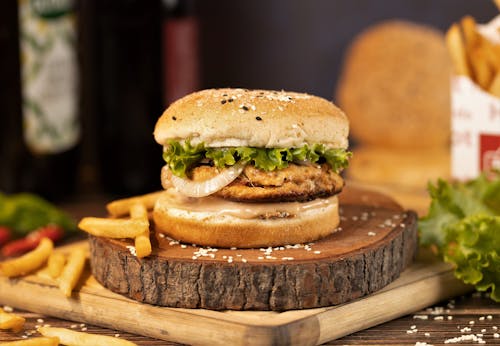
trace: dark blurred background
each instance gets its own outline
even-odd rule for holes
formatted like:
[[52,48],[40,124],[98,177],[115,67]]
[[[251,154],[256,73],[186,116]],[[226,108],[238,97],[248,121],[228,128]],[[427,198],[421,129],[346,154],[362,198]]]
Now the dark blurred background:
[[352,38],[366,27],[381,21],[394,18],[401,18],[431,25],[444,31],[455,21],[467,14],[472,15],[479,22],[485,22],[499,13],[491,0],[388,0],[380,1],[358,0],[314,0],[310,1],[296,0],[266,0],[244,1],[216,0],[196,2],[200,20],[202,76],[202,87],[236,86],[304,91],[331,99],[339,73],[344,52]]
[[389,0],[379,1],[357,0],[262,0],[244,1],[214,0],[210,1],[194,0],[83,0],[74,2],[71,12],[78,18],[76,24],[78,68],[78,109],[77,120],[81,122],[81,135],[68,160],[60,153],[32,153],[22,142],[22,96],[20,79],[22,64],[19,59],[19,4],[28,2],[7,0],[0,5],[0,72],[3,82],[0,90],[0,189],[7,192],[30,191],[39,193],[53,200],[64,200],[87,194],[105,194],[123,196],[148,192],[160,188],[161,147],[154,142],[152,135],[155,123],[165,107],[174,100],[194,90],[216,87],[236,87],[293,90],[305,92],[332,99],[342,64],[343,55],[350,41],[366,27],[387,19],[400,18],[431,25],[443,31],[466,14],[472,15],[479,22],[486,22],[498,13],[491,0]]

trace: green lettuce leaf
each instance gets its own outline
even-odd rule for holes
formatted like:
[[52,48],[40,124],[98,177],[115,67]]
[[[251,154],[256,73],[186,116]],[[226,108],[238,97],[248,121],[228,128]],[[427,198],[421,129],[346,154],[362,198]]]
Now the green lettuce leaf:
[[297,161],[308,161],[314,163],[323,160],[327,163],[337,172],[339,172],[348,165],[348,161],[352,154],[344,149],[328,149],[323,145],[319,144],[315,144],[311,146],[305,145],[299,148],[265,148],[243,147],[217,148],[205,148],[203,143],[193,146],[187,141],[181,143],[177,141],[169,141],[163,157],[173,174],[185,178],[187,170],[205,158],[211,160],[215,166],[221,168],[234,165],[238,161],[248,162],[253,164],[258,168],[267,171],[285,168],[292,162]]
[[466,183],[450,183],[439,179],[435,185],[429,183],[429,192],[432,199],[428,214],[419,221],[420,243],[425,246],[434,245],[444,260],[454,265],[456,277],[469,284],[475,285],[476,289],[480,291],[491,291],[491,298],[496,301],[500,301],[500,260],[498,251],[500,251],[500,175],[496,174],[493,178],[488,178],[484,175]]
[[38,228],[50,224],[57,224],[67,231],[72,232],[77,230],[75,221],[65,213],[47,201],[36,195],[28,193],[23,193],[8,195],[0,193],[0,225],[6,226],[12,229],[16,236],[21,237]]

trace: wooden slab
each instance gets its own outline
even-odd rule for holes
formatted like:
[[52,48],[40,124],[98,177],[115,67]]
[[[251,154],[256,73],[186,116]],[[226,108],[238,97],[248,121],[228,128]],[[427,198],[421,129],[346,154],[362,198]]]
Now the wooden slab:
[[377,291],[397,278],[405,267],[414,259],[417,247],[417,215],[413,212],[404,210],[391,199],[383,194],[361,189],[346,189],[341,195],[341,230],[328,237],[310,244],[260,249],[216,249],[184,244],[162,238],[157,240],[162,243],[162,250],[156,246],[153,255],[140,260],[128,250],[134,245],[131,241],[90,237],[90,257],[93,276],[102,284],[113,291],[142,302],[169,307],[244,310],[274,310],[279,311],[337,305]]

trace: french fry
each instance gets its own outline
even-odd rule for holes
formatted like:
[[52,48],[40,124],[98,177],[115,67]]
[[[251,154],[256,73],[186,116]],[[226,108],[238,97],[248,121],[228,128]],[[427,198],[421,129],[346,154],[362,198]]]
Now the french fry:
[[111,202],[106,207],[110,216],[114,217],[118,217],[123,216],[128,214],[132,205],[137,204],[141,204],[145,206],[147,210],[152,210],[156,201],[165,191],[159,191],[139,196],[122,199]]
[[147,210],[145,205],[140,203],[135,203],[131,205],[129,213],[130,213],[130,217],[133,219],[140,220],[148,220]]
[[116,346],[132,346],[136,345],[135,343],[119,338],[109,336],[92,334],[88,333],[80,332],[64,328],[48,327],[40,327],[36,330],[44,336],[51,337],[58,337],[61,344],[71,346],[93,346],[97,345]]
[[464,42],[458,24],[454,23],[447,32],[445,37],[447,46],[452,60],[455,68],[455,73],[459,75],[463,75],[471,77],[471,73],[468,65],[466,51]]
[[113,219],[90,217],[85,217],[80,222],[78,226],[81,229],[93,235],[111,238],[134,238],[148,230],[149,230],[149,221],[130,219]]
[[497,97],[500,97],[500,72],[497,72],[497,73],[492,82],[488,90],[489,93]]
[[0,344],[3,346],[58,346],[60,341],[58,337],[35,337],[31,338],[22,340],[7,342]]
[[471,49],[469,54],[470,58],[470,64],[474,75],[474,79],[478,85],[482,88],[486,90],[489,88],[491,83],[494,76],[494,72],[492,67],[489,62],[489,61],[484,52],[479,46],[475,49]]
[[481,37],[479,38],[480,42],[483,53],[488,60],[489,64],[496,70],[500,70],[500,45],[492,43],[488,39]]
[[33,271],[43,266],[46,262],[53,250],[53,242],[47,238],[43,238],[35,249],[27,253],[20,257],[0,262],[0,275],[11,277],[17,276],[24,275]]
[[66,262],[66,258],[63,253],[57,252],[53,252],[48,259],[47,265],[49,274],[54,279],[60,276]]
[[18,332],[22,330],[25,322],[25,319],[22,317],[13,313],[9,313],[0,308],[0,329],[7,330],[5,329],[9,329],[14,332]]
[[[135,243],[136,255],[139,259],[150,255],[152,251],[152,245],[151,247],[149,228],[141,234],[135,237]],[[144,204],[136,203],[130,207],[130,215],[132,219],[139,220],[144,220],[149,223],[148,219],[147,210]]]
[[73,289],[76,286],[85,266],[86,256],[85,250],[78,248],[70,253],[67,263],[64,267],[62,272],[60,276],[59,287],[63,293],[66,297],[70,297]]
[[472,47],[477,44],[477,42],[480,36],[477,31],[476,25],[477,25],[475,20],[472,16],[468,15],[464,17],[463,17],[460,22],[462,29],[465,42],[468,48],[468,49]]

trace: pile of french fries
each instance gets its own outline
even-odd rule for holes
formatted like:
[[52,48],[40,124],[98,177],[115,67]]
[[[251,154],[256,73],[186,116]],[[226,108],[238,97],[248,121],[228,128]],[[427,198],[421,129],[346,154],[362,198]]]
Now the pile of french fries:
[[[82,219],[79,224],[80,229],[97,236],[113,238],[129,238],[134,239],[136,257],[142,258],[150,255],[152,251],[150,236],[149,212],[162,192],[156,192],[145,195],[115,201],[108,204],[107,209],[111,218],[103,218],[87,217]],[[0,276],[15,277],[29,274],[39,270],[46,273],[52,278],[58,281],[59,287],[66,297],[70,297],[82,274],[88,257],[86,250],[79,248],[74,248],[67,254],[60,251],[54,251],[54,243],[48,238],[43,238],[35,249],[19,257],[0,262]],[[34,345],[38,346],[63,345],[93,345],[131,346],[136,344],[129,341],[113,337],[79,332],[64,328],[44,327],[36,329],[42,336],[1,344],[9,346],[27,346]],[[16,333],[22,330],[25,322],[24,318],[13,313],[6,312],[0,308],[0,330],[11,330]]]
[[46,266],[50,276],[58,281],[59,287],[65,296],[70,297],[75,286],[76,286],[85,266],[87,255],[85,249],[76,249],[67,255],[59,252],[54,252],[54,243],[48,238],[43,238],[35,249],[19,257],[0,262],[0,276],[15,277],[29,274]]
[[88,233],[96,236],[121,239],[123,238],[134,239],[135,255],[139,258],[143,258],[149,256],[152,251],[150,239],[150,232],[149,211],[152,210],[156,201],[164,191],[160,191],[144,195],[117,200],[106,205],[110,218],[84,217],[77,226]]
[[[476,22],[472,16],[466,16],[458,23],[452,24],[446,34],[446,42],[454,67],[456,74],[468,77],[484,90],[496,97],[500,97],[500,44],[493,43],[479,33]],[[500,8],[500,0],[495,0],[496,5]]]

